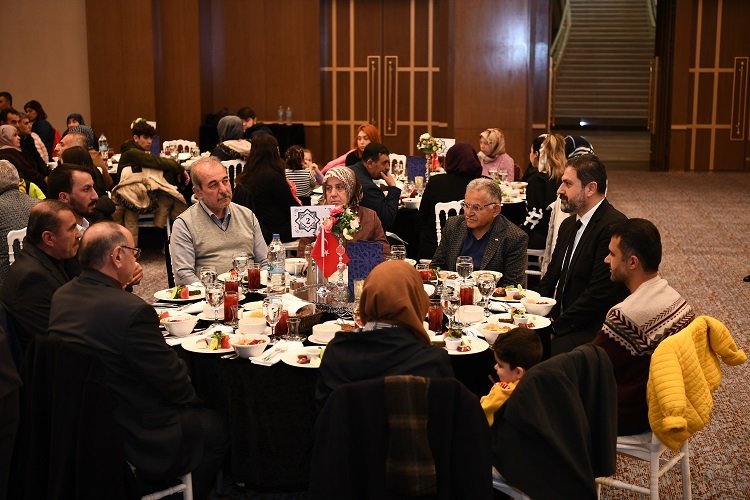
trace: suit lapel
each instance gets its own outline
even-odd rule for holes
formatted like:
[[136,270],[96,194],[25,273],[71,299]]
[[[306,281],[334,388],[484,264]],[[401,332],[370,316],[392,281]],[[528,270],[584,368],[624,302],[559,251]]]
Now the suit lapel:
[[598,224],[608,204],[606,197],[592,216],[588,223],[585,227],[580,239],[571,258],[571,261],[568,270],[568,275],[571,269],[573,269],[580,254],[583,248],[587,248],[590,239],[592,238]]
[[493,220],[493,225],[490,231],[489,239],[482,259],[480,269],[486,269],[489,263],[494,257],[501,245],[501,241],[503,237],[506,227],[503,221],[500,220],[500,215]]

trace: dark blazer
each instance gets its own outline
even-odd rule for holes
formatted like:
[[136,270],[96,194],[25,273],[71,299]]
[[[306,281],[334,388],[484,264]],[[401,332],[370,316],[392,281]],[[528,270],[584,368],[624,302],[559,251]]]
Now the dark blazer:
[[[552,353],[566,352],[578,345],[591,341],[602,325],[607,312],[610,308],[624,299],[629,293],[625,286],[611,281],[609,266],[604,263],[610,240],[610,226],[614,223],[626,220],[628,218],[613,207],[605,198],[587,225],[572,256],[562,302],[564,314],[559,316],[560,303],[554,307],[550,315],[554,320],[553,327],[556,338],[552,342]],[[566,249],[565,244],[575,229],[576,216],[565,218],[559,229],[556,246],[546,273],[540,282],[537,290],[544,296],[553,297],[560,275]]]
[[[507,220],[501,213],[496,217],[490,230],[490,237],[482,260],[481,269],[486,270],[498,271],[504,273],[499,283],[506,285],[526,284],[527,252],[528,236],[518,227]],[[448,218],[442,232],[441,241],[432,259],[432,265],[451,271],[455,270],[456,259],[460,255],[467,229],[464,215]]]
[[49,336],[84,345],[97,352],[104,367],[106,381],[114,402],[114,417],[122,432],[126,459],[145,475],[156,477],[184,473],[197,465],[200,455],[193,450],[203,448],[203,439],[198,422],[193,422],[183,410],[199,402],[188,376],[188,371],[184,363],[166,343],[158,327],[158,318],[154,309],[140,298],[121,289],[116,281],[92,269],[83,269],[81,275],[59,289],[52,299]]
[[385,231],[389,231],[393,229],[395,223],[401,191],[398,187],[390,187],[385,193],[376,185],[365,167],[363,162],[360,161],[350,167],[355,173],[362,187],[363,198],[359,205],[375,210]]
[[282,242],[292,241],[290,207],[299,205],[293,196],[284,172],[280,172],[268,166],[256,169],[253,173],[243,178],[234,191],[233,202],[251,209],[259,221],[266,244],[271,241],[273,234],[279,234]]
[[614,474],[616,464],[617,390],[611,362],[603,349],[593,345],[585,345],[565,354],[556,356],[529,369],[507,401],[495,414],[492,432],[493,464],[508,482],[533,498],[596,499],[595,478]]
[[0,290],[0,300],[5,306],[11,323],[17,334],[21,350],[25,351],[33,338],[38,335],[47,336],[49,315],[53,293],[76,275],[63,262],[54,260],[35,246],[24,240],[23,249],[16,255],[16,259],[4,281]]

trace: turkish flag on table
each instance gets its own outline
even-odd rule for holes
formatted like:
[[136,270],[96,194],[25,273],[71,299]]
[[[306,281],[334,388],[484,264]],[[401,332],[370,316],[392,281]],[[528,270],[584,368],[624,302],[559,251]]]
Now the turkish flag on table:
[[[334,234],[325,232],[322,226],[310,255],[323,272],[326,278],[330,277],[333,273],[337,271],[338,257],[336,250],[339,244],[338,240]],[[346,253],[343,254],[343,263],[348,263],[350,259]]]

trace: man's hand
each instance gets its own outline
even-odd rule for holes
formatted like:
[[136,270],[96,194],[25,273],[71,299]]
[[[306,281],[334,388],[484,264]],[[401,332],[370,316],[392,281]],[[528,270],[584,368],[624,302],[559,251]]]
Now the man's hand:
[[389,187],[395,187],[396,183],[395,180],[392,175],[391,175],[389,170],[384,170],[381,175],[381,177],[386,183]]
[[190,180],[190,176],[188,170],[184,170],[183,173],[184,179],[184,185],[186,186],[189,184]]
[[133,276],[131,278],[126,284],[126,286],[131,286],[131,287],[140,283],[142,279],[144,274],[143,269],[140,263],[136,262],[136,266],[134,270]]

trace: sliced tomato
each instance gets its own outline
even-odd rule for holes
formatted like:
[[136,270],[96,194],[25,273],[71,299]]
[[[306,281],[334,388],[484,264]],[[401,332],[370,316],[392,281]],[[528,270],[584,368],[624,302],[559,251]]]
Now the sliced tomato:
[[189,297],[189,289],[186,287],[185,287],[180,290],[180,299],[188,299]]
[[221,348],[224,349],[228,349],[230,346],[230,340],[228,336],[223,336],[221,340]]

